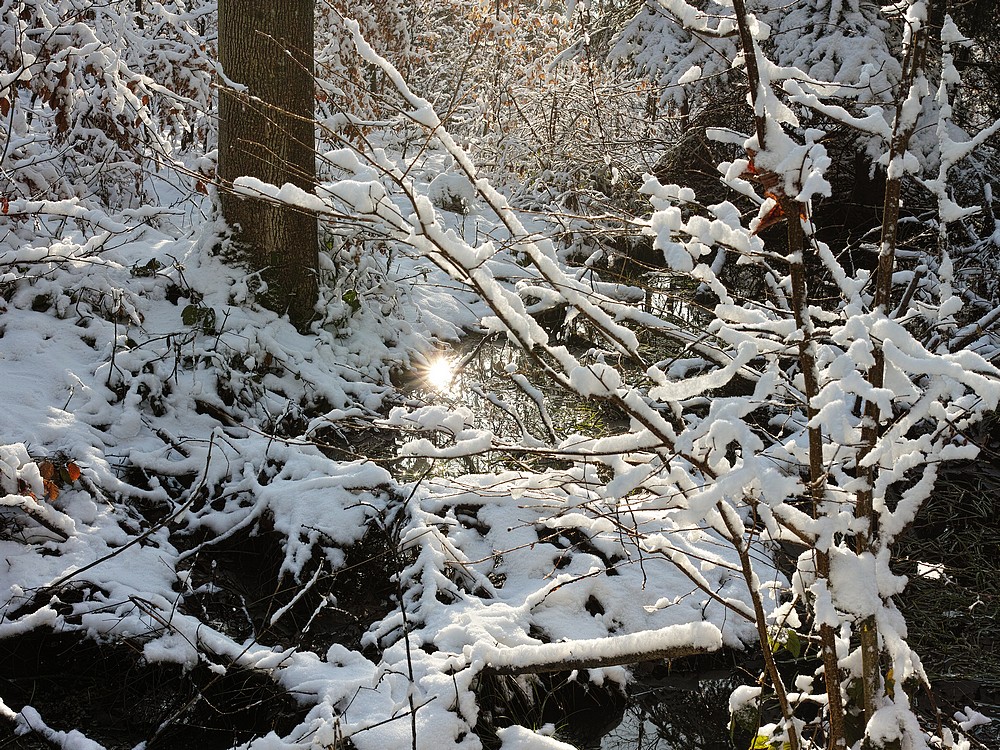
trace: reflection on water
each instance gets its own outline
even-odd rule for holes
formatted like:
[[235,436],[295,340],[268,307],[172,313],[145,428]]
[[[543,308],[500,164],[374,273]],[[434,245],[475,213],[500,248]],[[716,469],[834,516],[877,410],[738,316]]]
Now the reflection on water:
[[[465,339],[457,350],[443,349],[429,356],[426,363],[415,369],[406,394],[424,402],[471,409],[475,426],[492,432],[498,441],[532,445],[553,444],[570,435],[602,436],[628,431],[628,420],[610,404],[578,397],[552,383],[532,357],[501,335],[483,338],[472,336]],[[599,338],[586,321],[586,316],[568,314],[565,309],[554,309],[541,314],[540,319],[554,339],[567,346],[584,365],[598,360],[617,366],[626,382],[633,378],[640,381],[648,363],[681,355],[681,348],[675,338],[656,333],[656,325],[644,331],[638,330],[641,355],[646,363],[627,361],[599,348]],[[671,325],[702,333],[709,319],[706,309],[692,301],[696,290],[691,281],[658,271],[617,284],[618,296]],[[551,457],[530,457],[523,453],[516,456],[480,456],[467,460],[440,462],[431,467],[428,462],[413,461],[406,473],[448,475],[504,469],[541,468],[554,465]]]
[[693,301],[697,288],[690,278],[664,273],[652,273],[645,276],[643,288],[645,292],[644,310],[676,324],[694,329],[704,328],[712,317],[711,311]]
[[633,685],[630,691],[630,699],[620,724],[600,740],[599,750],[734,750],[735,745],[729,733],[728,699],[731,692],[742,682],[730,672],[711,671],[670,676],[660,680],[643,680]]
[[408,394],[426,402],[471,409],[476,426],[493,432],[499,440],[549,442],[569,434],[601,435],[621,426],[607,406],[580,398],[548,381],[530,355],[500,336],[465,340],[461,351],[437,353],[415,372]]
[[456,374],[457,359],[443,355],[439,355],[424,368],[423,380],[429,389],[442,394],[448,394]]
[[[552,723],[557,739],[581,750],[743,750],[750,746],[753,734],[746,726],[731,736],[729,710],[729,696],[736,687],[747,682],[748,674],[729,669],[707,668],[697,671],[669,671],[664,667],[646,665],[644,674],[631,684],[624,700],[616,691],[606,692],[598,688],[580,692],[580,683],[573,681],[551,686],[547,693],[553,710],[546,711],[530,706],[524,708],[524,715],[515,717],[523,726],[539,726],[544,723]],[[577,690],[575,695],[565,689],[568,685]]]
[[[431,356],[426,364],[417,370],[410,392],[434,402],[450,399],[473,408],[482,406],[489,410],[512,407],[517,416],[510,414],[511,419],[527,418],[527,426],[538,419],[538,394],[568,421],[561,424],[573,432],[575,428],[602,427],[592,421],[593,413],[590,402],[576,398],[551,384],[532,357],[500,335],[484,338],[471,336],[462,341],[459,351],[443,350]],[[690,300],[695,291],[690,281],[663,274],[648,274],[641,287],[632,287],[641,301],[643,310],[673,325],[695,332],[703,332],[710,319],[709,311]],[[564,311],[557,311],[544,323],[554,340],[565,345],[585,364],[594,360],[587,355],[598,352],[600,338],[589,326],[584,316],[567,315]],[[641,344],[642,356],[652,362],[677,354],[677,342],[672,338],[656,336]],[[636,370],[636,362],[618,362],[623,374]],[[574,418],[574,412],[582,408],[584,419]],[[616,364],[615,356],[607,352],[609,364]],[[500,405],[486,393],[502,399],[504,404]],[[529,382],[539,393],[529,393],[534,389],[525,387]],[[648,338],[639,330],[640,340]],[[527,406],[527,412],[520,408],[522,403]]]

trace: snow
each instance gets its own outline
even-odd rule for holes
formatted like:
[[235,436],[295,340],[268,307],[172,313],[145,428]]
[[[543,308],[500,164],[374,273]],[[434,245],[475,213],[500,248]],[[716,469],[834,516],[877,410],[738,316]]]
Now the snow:
[[525,671],[539,665],[593,661],[612,662],[617,659],[633,660],[637,655],[687,648],[708,653],[718,650],[722,647],[722,637],[718,627],[709,623],[693,623],[669,627],[658,631],[643,631],[621,636],[612,636],[595,639],[576,639],[562,643],[552,643],[536,645],[524,645],[501,648],[480,642],[466,651],[472,664],[481,663],[493,668],[519,667]]
[[682,85],[688,83],[698,80],[702,75],[702,68],[698,65],[694,65],[678,79],[678,84]]
[[497,731],[497,735],[501,742],[501,750],[573,750],[574,746],[541,733],[533,731],[521,726],[514,725]]
[[992,719],[968,706],[963,710],[955,712],[954,717],[963,731],[968,731],[974,727],[986,725],[991,723]]
[[[15,735],[25,735],[31,733],[39,734],[54,747],[64,750],[104,750],[103,746],[91,740],[77,730],[72,730],[68,732],[54,730],[45,723],[38,711],[30,706],[26,706],[14,717]],[[0,708],[4,714],[13,712],[0,702]]]
[[830,582],[833,593],[833,602],[839,610],[855,615],[860,619],[874,614],[879,610],[881,602],[874,557],[869,553],[858,555],[843,548],[837,548],[832,551],[830,559]]
[[939,563],[929,563],[917,561],[917,577],[932,580],[949,580],[946,574],[944,565]]
[[257,198],[265,198],[272,201],[293,206],[309,212],[322,213],[328,210],[328,206],[317,196],[290,183],[278,187],[249,176],[242,176],[233,181],[233,190],[238,195]]
[[[366,66],[396,86],[406,135],[421,144],[416,158],[372,124],[342,116],[368,140],[353,148],[327,146],[320,159],[327,174],[315,191],[239,177],[234,192],[295,207],[325,219],[321,317],[307,335],[253,301],[258,278],[216,251],[224,230],[208,200],[178,188],[167,172],[147,176],[164,192],[157,206],[109,208],[93,197],[4,198],[9,230],[0,237],[0,366],[4,403],[0,435],[1,638],[45,628],[106,640],[126,637],[143,659],[224,673],[257,669],[301,702],[306,716],[286,738],[272,733],[246,743],[253,749],[335,744],[343,737],[361,750],[478,746],[479,680],[484,671],[525,672],[562,663],[595,686],[627,685],[626,661],[752,645],[760,607],[769,626],[831,625],[845,676],[860,660],[852,639],[859,621],[874,616],[898,680],[925,677],[894,602],[906,581],[892,572],[890,547],[933,491],[939,461],[975,455],[962,432],[1000,401],[995,352],[963,317],[962,276],[946,253],[896,274],[897,286],[934,275],[899,315],[873,305],[870,273],[841,266],[834,250],[816,241],[816,258],[832,280],[829,299],[798,301],[788,268],[803,262],[753,233],[752,206],[763,216],[776,204],[749,175],[750,166],[773,173],[776,189],[802,204],[811,243],[814,199],[831,195],[826,132],[808,126],[816,117],[853,130],[881,152],[896,132],[928,121],[928,98],[936,102],[932,169],[916,145],[887,164],[892,176],[911,172],[935,198],[942,225],[975,216],[949,194],[949,170],[1000,130],[997,123],[970,137],[953,127],[949,101],[958,73],[946,59],[936,95],[924,79],[910,87],[897,121],[883,96],[900,72],[893,59],[864,59],[889,30],[866,4],[830,3],[821,26],[838,32],[802,40],[787,29],[812,24],[804,9],[764,3],[750,27],[782,64],[757,53],[764,79],[757,95],[767,140],[715,127],[709,137],[736,149],[719,176],[743,198],[703,206],[692,188],[645,180],[649,219],[632,218],[671,270],[718,299],[686,322],[648,303],[640,283],[609,283],[596,262],[571,268],[557,236],[576,232],[578,218],[523,211],[479,169],[471,151],[348,19],[344,24]],[[742,64],[730,5],[664,0],[659,5],[711,43],[644,11],[615,44],[626,48],[650,28],[660,35],[636,53],[641,67],[661,56],[676,101]],[[197,561],[221,544],[266,530],[280,547],[276,598],[260,632],[239,640],[194,608]],[[317,591],[316,612],[348,606],[324,590],[371,529],[383,535],[380,563],[396,589],[386,612],[359,614],[360,641],[311,649],[274,634]],[[531,367],[498,360],[492,371],[517,388],[533,421],[481,384],[429,394],[392,384],[472,330],[500,333]],[[875,743],[921,735],[900,691],[884,699],[867,730]],[[56,731],[29,705],[15,712],[0,702],[0,714],[59,748],[98,748],[78,730]],[[568,748],[551,733],[514,725],[497,732],[504,749]],[[860,554],[846,541],[871,530],[854,512],[862,491],[870,496],[880,535]],[[807,545],[790,583],[777,571],[769,551],[783,541]],[[765,282],[752,300],[724,272],[749,268]],[[760,701],[760,687],[743,687],[729,701],[733,714]],[[823,467],[820,496],[810,508],[810,466],[817,451]],[[871,27],[865,43],[852,52],[840,30]],[[980,350],[948,346],[952,330],[977,339]],[[874,404],[879,430],[868,441],[863,404]],[[967,730],[986,718],[968,707],[957,719]],[[108,111],[123,111],[135,92],[111,97]],[[564,327],[541,325],[538,316],[559,311]],[[925,9],[911,2],[909,38]],[[575,330],[584,330],[590,349],[568,344]],[[818,553],[829,555],[829,577],[818,575]],[[192,161],[207,179],[214,156]],[[941,575],[939,569],[918,563],[918,576]],[[948,44],[962,42],[956,28],[945,25]],[[807,693],[813,678],[800,675],[794,686]],[[79,479],[62,478],[70,462],[81,470]],[[810,353],[814,389],[802,372]]]
[[748,707],[755,708],[757,707],[762,690],[759,686],[751,686],[746,685],[738,687],[731,695],[729,702],[729,710],[731,715],[735,715]]
[[621,376],[615,368],[600,364],[592,364],[584,366],[576,366],[569,372],[569,380],[571,385],[576,392],[585,397],[604,396],[614,393],[621,386]]

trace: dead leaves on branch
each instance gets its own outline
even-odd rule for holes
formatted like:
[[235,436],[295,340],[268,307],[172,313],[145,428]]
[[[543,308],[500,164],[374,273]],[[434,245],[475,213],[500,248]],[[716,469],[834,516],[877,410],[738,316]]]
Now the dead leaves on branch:
[[748,150],[749,163],[743,177],[760,185],[764,192],[765,199],[769,199],[773,203],[758,218],[757,226],[751,231],[751,235],[755,236],[787,219],[787,207],[797,206],[800,219],[804,221],[807,217],[805,204],[790,198],[785,194],[781,176],[774,172],[756,165],[754,160],[755,154],[752,150]]
[[43,499],[51,501],[57,500],[63,488],[73,484],[80,479],[81,471],[78,465],[74,461],[56,458],[52,460],[44,459],[35,462],[41,482],[41,492],[38,491],[37,481],[33,482],[30,473],[27,477],[21,468],[16,479],[16,494],[26,496],[39,501],[39,493]]
[[81,477],[81,470],[76,463],[63,456],[36,459],[30,456],[23,444],[0,445],[0,506],[19,510],[62,539],[67,539],[74,529],[74,522],[49,504],[58,499],[63,489],[77,482]]

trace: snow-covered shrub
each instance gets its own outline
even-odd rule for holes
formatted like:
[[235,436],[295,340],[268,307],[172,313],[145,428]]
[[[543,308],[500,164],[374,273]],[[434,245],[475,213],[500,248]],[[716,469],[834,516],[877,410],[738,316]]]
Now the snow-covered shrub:
[[383,79],[378,71],[363,64],[356,55],[350,35],[344,24],[346,18],[359,23],[365,36],[381,54],[392,60],[405,73],[415,58],[406,8],[399,0],[390,0],[373,4],[346,0],[334,0],[317,3],[315,69],[318,86],[318,101],[321,117],[334,118],[340,124],[338,129],[347,139],[353,139],[372,128],[370,123],[394,116],[397,110],[395,89]]
[[[750,4],[760,49],[774,64],[787,69],[781,83],[795,117],[785,121],[803,135],[810,127],[824,131],[823,144],[832,162],[826,171],[829,193],[813,196],[816,233],[847,266],[871,266],[878,239],[885,171],[885,135],[869,127],[877,111],[888,122],[894,115],[901,87],[908,86],[904,46],[909,27],[904,6],[881,6],[866,2],[834,3],[811,0],[790,3],[769,1]],[[733,110],[730,103],[747,95],[743,64],[730,65],[739,55],[740,42],[730,3],[689,3],[684,0],[649,0],[621,27],[610,57],[648,77],[656,86],[664,112],[679,123],[683,135],[675,145],[665,144],[663,164],[669,182],[683,176],[682,184],[691,185],[692,171],[700,184],[717,176],[704,162],[708,144],[700,143],[706,127],[746,131],[749,110]],[[970,300],[978,294],[985,301],[970,308],[969,320],[994,299],[985,270],[996,265],[991,182],[996,180],[995,152],[985,143],[979,143],[973,156],[962,163],[948,165],[948,189],[958,201],[983,206],[984,211],[953,223],[949,236],[956,279]],[[919,114],[907,139],[909,151],[922,167],[907,173],[903,180],[905,226],[900,231],[905,244],[925,258],[934,256],[938,232],[933,216],[937,199],[925,183],[940,168],[939,119],[941,105],[933,95],[922,96]],[[981,96],[965,85],[953,88],[947,119],[957,138],[963,127],[989,130],[992,124],[985,103],[995,98],[987,89],[982,67],[970,61],[982,59],[994,36],[977,18],[984,10],[979,3],[948,10],[964,22],[963,33],[951,40],[949,56],[975,81]],[[944,51],[940,40],[934,37],[913,54],[920,54],[928,72],[942,69]],[[735,196],[699,186],[699,199],[711,202]],[[940,30],[946,14],[943,8],[929,9],[926,23]],[[852,116],[852,127],[844,127],[846,112]],[[692,165],[690,142],[698,144]]]
[[[716,129],[709,136],[739,147],[745,156],[719,166],[728,187],[759,207],[750,221],[730,201],[700,206],[692,189],[648,180],[644,188],[655,210],[645,229],[670,269],[697,282],[714,301],[713,318],[702,334],[606,295],[591,276],[567,274],[550,239],[531,234],[419,97],[408,90],[388,64],[359,42],[364,56],[394,78],[409,103],[411,115],[437,138],[512,235],[510,246],[536,275],[529,294],[559,300],[601,342],[583,358],[559,343],[528,314],[526,300],[494,277],[499,253],[490,243],[474,244],[447,228],[403,173],[392,173],[414,208],[409,218],[384,203],[373,208],[392,232],[477,292],[495,313],[486,326],[507,333],[558,385],[582,398],[608,402],[630,419],[627,429],[606,437],[552,434],[542,446],[530,435],[512,446],[482,430],[447,428],[445,446],[419,438],[403,448],[411,454],[440,459],[504,449],[542,451],[575,464],[580,497],[571,501],[612,525],[574,519],[599,540],[603,530],[633,541],[650,557],[669,560],[708,595],[755,628],[766,665],[764,680],[782,718],[760,728],[760,742],[800,748],[844,743],[928,747],[903,685],[927,680],[918,658],[907,646],[905,625],[893,600],[906,584],[892,569],[893,544],[933,489],[940,461],[976,455],[964,431],[1000,402],[1000,372],[977,352],[993,354],[988,337],[956,338],[963,301],[956,295],[945,233],[934,262],[913,273],[897,259],[899,212],[886,212],[876,270],[843,266],[815,232],[813,203],[830,191],[824,130],[802,125],[815,113],[863,134],[885,163],[890,204],[897,202],[904,177],[921,181],[933,197],[941,227],[970,213],[953,202],[946,189],[949,168],[999,128],[968,137],[951,129],[949,96],[958,79],[946,53],[958,38],[953,23],[938,31],[946,54],[940,74],[923,67],[920,53],[930,38],[923,3],[912,3],[901,14],[903,65],[894,95],[900,106],[869,106],[861,116],[829,97],[868,73],[825,56],[809,69],[774,64],[759,45],[766,31],[737,1],[720,22],[738,33],[750,80],[752,133]],[[825,688],[806,675],[788,687],[771,654],[801,628],[821,662]],[[790,587],[762,568],[756,552],[760,543],[802,545]],[[749,301],[719,272],[724,258],[759,269],[768,292]],[[732,546],[737,560],[726,583],[741,582],[732,591],[706,579],[704,558],[720,539]],[[646,525],[667,520],[703,532],[701,540],[670,541]],[[804,727],[798,711],[805,703],[825,706],[814,727]],[[867,726],[855,737],[845,722],[846,710],[862,712]],[[669,3],[683,21],[697,24],[700,14],[682,2]],[[936,123],[937,139],[909,137],[928,121]],[[785,238],[763,239],[764,227],[784,226]],[[424,429],[438,428],[428,413],[413,415]],[[828,288],[815,284],[817,265],[833,281]],[[573,513],[556,510],[550,523],[560,527]],[[822,70],[845,79],[818,80]]]
[[[115,210],[138,207],[146,201],[148,175],[172,156],[176,146],[197,136],[206,126],[205,112],[210,102],[210,69],[205,56],[205,45],[192,26],[205,16],[206,10],[161,8],[162,12],[148,15],[125,8],[121,3],[101,4],[71,0],[32,0],[4,4],[0,11],[4,20],[0,32],[0,65],[8,72],[0,84],[0,135],[6,143],[2,164],[5,183],[0,185],[5,202],[70,199]],[[23,216],[27,209],[15,202],[5,213]]]

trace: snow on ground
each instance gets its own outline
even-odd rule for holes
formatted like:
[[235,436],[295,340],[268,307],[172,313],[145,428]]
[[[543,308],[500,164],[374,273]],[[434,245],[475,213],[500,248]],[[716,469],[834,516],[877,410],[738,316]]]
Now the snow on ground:
[[[753,627],[718,602],[747,599],[732,552],[699,528],[681,527],[667,512],[604,503],[588,489],[596,469],[581,463],[546,470],[413,478],[364,456],[322,449],[320,443],[383,418],[401,399],[390,378],[428,360],[439,340],[455,340],[487,311],[424,260],[393,252],[393,265],[353,275],[354,305],[336,285],[328,301],[331,319],[311,336],[302,336],[277,316],[247,303],[252,277],[221,259],[216,247],[222,229],[210,222],[195,229],[161,220],[124,234],[105,233],[82,222],[55,224],[40,220],[0,243],[0,558],[0,639],[43,627],[139,643],[146,659],[224,671],[242,667],[265,672],[310,710],[290,736],[258,738],[250,748],[322,747],[348,737],[360,750],[410,748],[416,730],[416,748],[478,747],[476,685],[483,668],[533,667],[552,660],[611,659],[674,647],[739,647],[754,637]],[[217,541],[269,525],[285,540],[282,573],[307,591],[321,573],[343,567],[346,551],[375,524],[397,541],[399,600],[385,617],[364,624],[366,653],[336,643],[320,654],[254,638],[241,642],[187,610],[196,533]],[[664,550],[699,547],[701,573],[718,597],[709,600],[671,562]],[[53,729],[31,708],[19,718],[64,747],[98,747],[78,732]],[[562,747],[552,738],[512,727],[500,736],[505,748]],[[497,234],[497,227],[482,216],[443,213],[457,233]],[[577,679],[624,684],[627,671],[611,665],[582,672]],[[493,276],[522,272],[513,260],[498,252]],[[82,472],[75,482],[66,474],[73,465]]]

